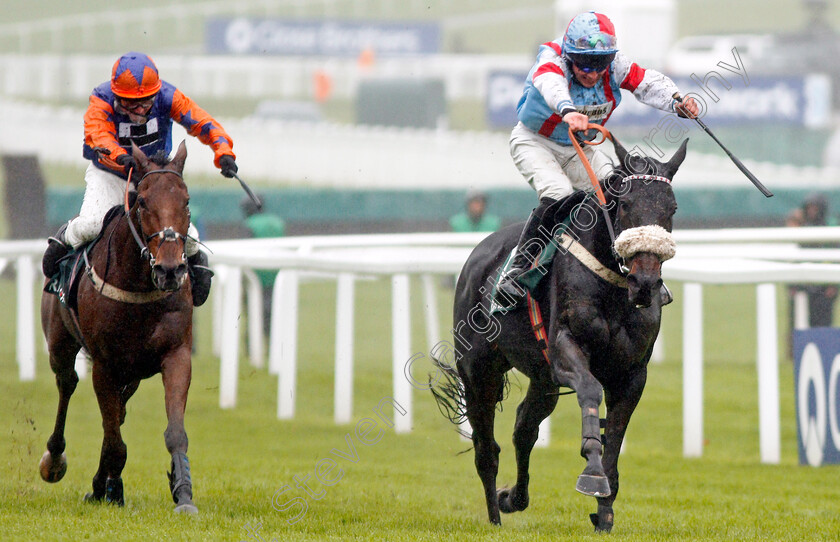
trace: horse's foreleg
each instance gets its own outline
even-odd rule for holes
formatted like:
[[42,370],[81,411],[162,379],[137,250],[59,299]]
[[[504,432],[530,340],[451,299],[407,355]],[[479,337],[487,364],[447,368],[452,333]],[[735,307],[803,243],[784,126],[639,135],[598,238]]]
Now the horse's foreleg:
[[517,470],[517,479],[516,484],[513,488],[500,490],[498,494],[500,510],[505,513],[525,510],[529,503],[529,496],[528,491],[530,454],[539,436],[539,425],[555,408],[558,398],[556,394],[557,388],[551,384],[533,379],[530,383],[526,397],[518,407],[513,436],[513,442],[516,450]]
[[59,399],[54,430],[47,443],[47,450],[41,458],[39,468],[42,479],[52,484],[62,479],[67,469],[66,455],[64,453],[66,445],[64,434],[69,401],[77,386],[79,379],[72,362],[60,365],[51,354],[51,364],[56,370],[56,382],[59,393]]
[[603,464],[612,491],[609,496],[598,498],[598,512],[590,516],[596,531],[610,532],[614,522],[613,505],[619,489],[619,474],[617,466],[621,446],[631,417],[641,397],[646,381],[646,367],[630,376],[626,381],[626,388],[618,391],[607,390],[606,397],[607,411],[605,432],[604,437],[606,442],[604,447]]
[[85,501],[100,501],[104,498],[106,502],[122,506],[124,505],[123,484],[121,478],[121,473],[125,465],[127,454],[127,447],[122,439],[120,429],[123,404],[120,387],[114,382],[112,376],[101,369],[99,363],[94,363],[92,374],[93,384],[101,413],[103,430],[103,439],[99,467],[92,481],[93,491],[85,496]]
[[162,365],[162,376],[165,392],[165,403],[168,422],[164,435],[166,447],[171,455],[171,471],[168,475],[171,492],[176,512],[196,513],[197,509],[192,500],[192,486],[189,462],[187,456],[188,440],[184,425],[184,415],[191,378],[190,346],[183,346],[175,351],[165,359]]
[[554,363],[554,379],[556,384],[569,387],[576,392],[582,416],[582,433],[581,454],[587,461],[587,465],[577,481],[576,490],[586,495],[604,497],[610,495],[610,487],[601,461],[602,447],[600,436],[599,409],[602,399],[602,386],[589,370],[589,358],[575,342],[568,330],[562,330],[557,334],[556,355],[551,356]]
[[[501,525],[499,505],[496,489],[496,480],[498,469],[500,448],[494,437],[495,404],[500,399],[504,383],[503,375],[492,370],[477,374],[472,371],[478,364],[486,368],[489,364],[480,364],[473,362],[466,371],[458,370],[463,380],[467,417],[472,429],[472,439],[475,451],[475,466],[484,489],[489,521],[497,525]],[[463,359],[459,364],[459,370],[464,364]]]

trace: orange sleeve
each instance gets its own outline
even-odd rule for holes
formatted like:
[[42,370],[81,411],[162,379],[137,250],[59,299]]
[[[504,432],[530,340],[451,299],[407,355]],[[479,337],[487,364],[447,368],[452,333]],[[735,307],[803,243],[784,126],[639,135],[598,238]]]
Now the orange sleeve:
[[185,128],[190,135],[197,137],[200,141],[213,149],[215,157],[214,162],[217,168],[221,168],[219,161],[222,155],[231,155],[235,160],[235,155],[232,149],[233,143],[230,137],[219,123],[191,99],[176,89],[173,96],[171,117]]
[[84,116],[84,124],[85,144],[92,149],[100,147],[110,151],[109,155],[99,153],[99,163],[120,174],[124,173],[123,168],[115,161],[117,157],[123,154],[128,154],[119,145],[116,132],[116,127],[113,120],[113,109],[111,105],[95,95],[91,95],[88,108]]

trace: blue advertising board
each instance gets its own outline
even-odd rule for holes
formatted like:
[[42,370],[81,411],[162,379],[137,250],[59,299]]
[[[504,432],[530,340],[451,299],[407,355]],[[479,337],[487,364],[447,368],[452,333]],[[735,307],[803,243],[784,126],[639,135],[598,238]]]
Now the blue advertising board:
[[793,345],[798,446],[800,464],[815,466],[840,463],[840,388],[840,328],[814,328],[794,331],[794,340]]
[[441,46],[441,34],[439,25],[435,23],[390,23],[329,20],[268,19],[242,18],[210,18],[206,24],[206,50],[212,54],[258,54],[281,55],[354,56],[369,48],[379,55],[413,55],[438,53]]
[[[696,81],[687,77],[672,78],[683,94],[693,96],[701,105],[701,117],[717,126],[729,124],[768,123],[812,126],[830,120],[830,86],[821,84],[822,79],[809,77],[775,77],[750,75],[747,85],[740,76],[730,76],[726,81],[731,87],[727,89],[717,80],[709,80],[704,88],[701,80]],[[496,71],[488,74],[487,117],[488,124],[495,128],[513,127],[516,123],[516,105],[522,93],[527,72]],[[645,105],[637,101],[631,93],[623,90],[621,103],[609,120],[609,126],[629,126],[654,127],[669,113]]]

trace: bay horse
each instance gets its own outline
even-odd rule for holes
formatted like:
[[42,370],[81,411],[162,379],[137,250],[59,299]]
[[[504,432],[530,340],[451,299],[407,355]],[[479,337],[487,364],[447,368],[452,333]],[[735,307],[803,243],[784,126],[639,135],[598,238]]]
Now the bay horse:
[[184,423],[184,413],[191,376],[192,323],[193,307],[185,251],[185,241],[190,221],[189,196],[182,174],[187,152],[183,141],[172,160],[164,156],[149,158],[133,144],[132,153],[138,167],[132,173],[132,179],[138,178],[135,201],[130,206],[127,185],[125,211],[104,225],[100,240],[89,250],[86,275],[79,278],[76,312],[61,303],[58,296],[45,292],[41,304],[41,319],[48,346],[50,366],[56,376],[59,398],[55,427],[40,463],[40,474],[45,481],[53,483],[61,480],[67,469],[64,432],[68,404],[79,380],[74,366],[76,354],[84,347],[92,359],[92,380],[101,413],[104,433],[99,466],[92,482],[93,490],[85,496],[85,501],[124,505],[122,473],[128,452],[119,432],[126,416],[126,403],[137,390],[141,380],[160,373],[163,381],[168,424],[164,433],[165,444],[171,456],[170,488],[177,512],[195,513]]
[[[543,233],[544,243],[556,243],[558,252],[547,268],[547,274],[528,295],[529,305],[507,310],[493,310],[493,288],[501,268],[516,246],[523,226],[519,223],[490,234],[474,249],[464,265],[455,290],[453,330],[456,367],[437,363],[446,378],[432,389],[443,414],[456,424],[468,419],[471,427],[477,473],[482,482],[490,523],[501,524],[500,513],[523,511],[529,504],[529,456],[538,437],[539,424],[555,409],[562,386],[576,392],[582,418],[581,454],[587,463],[575,486],[580,493],[598,498],[598,512],[589,516],[597,531],[610,531],[614,523],[613,504],[619,488],[618,457],[627,426],[645,386],[648,361],[661,324],[661,261],[673,256],[672,219],[677,207],[670,181],[685,157],[687,138],[667,163],[627,152],[616,139],[612,139],[621,165],[600,185],[607,201],[608,222],[589,193],[578,192],[557,203],[555,218],[572,217],[570,224],[561,238],[554,237],[558,230]],[[530,379],[528,390],[517,411],[513,437],[518,473],[514,487],[496,490],[500,448],[494,438],[495,408],[507,392],[507,372],[514,367]],[[599,413],[603,395],[606,401],[606,419],[601,421]]]

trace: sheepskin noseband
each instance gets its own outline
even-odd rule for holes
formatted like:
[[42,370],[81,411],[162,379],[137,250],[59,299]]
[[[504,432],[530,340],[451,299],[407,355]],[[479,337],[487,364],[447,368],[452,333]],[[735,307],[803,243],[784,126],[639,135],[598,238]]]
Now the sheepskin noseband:
[[657,255],[662,262],[674,257],[676,250],[676,245],[670,232],[658,225],[647,225],[623,230],[615,241],[614,246],[616,253],[624,259],[628,259],[641,252],[649,252]]

